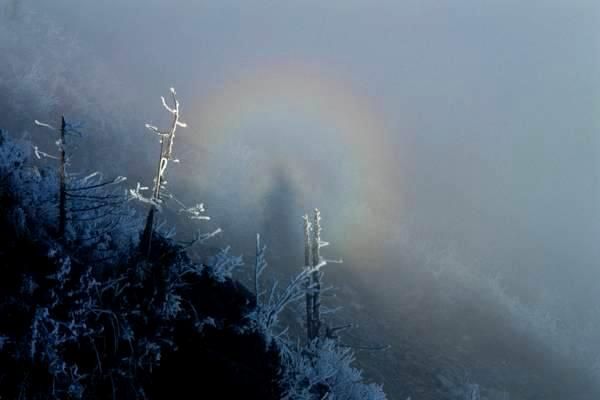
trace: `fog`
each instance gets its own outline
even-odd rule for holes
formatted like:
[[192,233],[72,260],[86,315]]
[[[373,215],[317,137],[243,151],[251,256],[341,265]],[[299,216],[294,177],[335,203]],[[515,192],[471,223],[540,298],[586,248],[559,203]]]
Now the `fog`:
[[[33,136],[32,118],[53,118],[66,109],[74,119],[86,120],[103,153],[82,145],[81,156],[96,167],[129,175],[132,181],[150,179],[157,141],[144,131],[143,123],[165,124],[159,98],[173,85],[181,98],[183,119],[191,126],[179,134],[175,149],[181,163],[168,171],[171,188],[186,200],[204,202],[212,220],[205,228],[223,227],[223,240],[250,257],[254,232],[261,231],[270,243],[273,268],[290,271],[294,262],[301,266],[301,214],[317,206],[323,211],[325,239],[332,242],[327,255],[347,262],[332,266],[331,280],[355,303],[368,302],[369,311],[355,311],[361,325],[373,326],[368,317],[390,320],[379,337],[366,327],[354,335],[394,345],[408,315],[427,315],[423,326],[438,327],[435,315],[452,300],[423,300],[441,287],[458,294],[473,289],[475,300],[507,314],[506,330],[542,315],[543,321],[524,330],[533,339],[592,375],[599,357],[600,314],[598,309],[600,197],[600,3],[592,0],[498,1],[274,1],[108,0],[99,2],[4,0],[0,31],[0,50],[11,55],[0,62],[0,125]],[[397,391],[391,375],[369,367],[371,361],[397,357],[403,352],[396,346],[392,353],[362,355],[368,373]],[[415,309],[406,311],[408,298],[416,301]],[[353,317],[351,306],[343,316]]]

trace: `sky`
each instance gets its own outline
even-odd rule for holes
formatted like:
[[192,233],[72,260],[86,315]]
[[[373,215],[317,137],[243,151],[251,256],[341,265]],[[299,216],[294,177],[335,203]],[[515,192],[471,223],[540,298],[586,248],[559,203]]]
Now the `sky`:
[[[559,281],[569,278],[574,267],[594,278],[598,231],[598,153],[600,54],[599,6],[593,1],[381,1],[195,2],[179,0],[166,4],[160,1],[110,1],[82,6],[74,1],[63,0],[44,7],[68,21],[63,28],[72,32],[101,59],[116,78],[147,103],[172,84],[179,90],[195,140],[191,144],[213,154],[197,156],[209,175],[227,175],[218,185],[227,186],[226,181],[252,181],[223,189],[263,195],[278,170],[287,169],[306,201],[316,189],[318,202],[327,209],[352,203],[342,215],[348,219],[370,212],[394,224],[390,229],[439,246],[454,245],[468,262],[486,264],[491,268],[517,268],[521,273],[547,274]],[[239,159],[232,164],[227,158],[237,150]]]
[[[600,3],[592,0],[494,0],[318,1],[144,0],[88,2],[57,0],[35,5],[104,69],[114,90],[137,104],[133,108],[161,123],[159,97],[174,85],[182,102],[183,118],[191,127],[180,134],[181,179],[173,184],[190,198],[200,197],[213,217],[231,231],[286,225],[292,229],[302,213],[318,205],[324,212],[329,238],[346,257],[375,260],[368,264],[348,264],[358,275],[377,270],[395,271],[400,252],[417,248],[435,259],[451,252],[462,265],[478,274],[500,277],[511,294],[529,302],[552,297],[546,306],[569,303],[551,310],[564,320],[596,312],[597,294],[600,222]],[[373,286],[383,285],[375,276]],[[280,197],[291,204],[281,206]]]

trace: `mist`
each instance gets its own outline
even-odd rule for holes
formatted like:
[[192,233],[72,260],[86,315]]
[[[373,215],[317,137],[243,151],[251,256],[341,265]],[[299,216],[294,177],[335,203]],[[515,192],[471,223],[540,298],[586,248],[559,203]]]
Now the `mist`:
[[[49,120],[64,112],[86,123],[93,145],[79,149],[80,163],[105,160],[96,150],[112,156],[97,168],[129,176],[131,182],[149,181],[158,147],[143,125],[164,123],[158,99],[170,87],[177,88],[188,129],[179,135],[176,152],[181,162],[170,173],[170,186],[186,201],[204,202],[211,219],[205,230],[221,227],[234,250],[251,259],[256,231],[264,235],[276,276],[285,276],[303,263],[301,215],[315,207],[322,210],[328,257],[345,259],[326,273],[341,292],[334,302],[350,296],[340,318],[355,319],[360,326],[353,334],[361,340],[393,344],[388,353],[360,353],[359,360],[371,377],[383,379],[391,398],[403,398],[402,377],[373,367],[378,364],[402,369],[405,346],[443,347],[483,381],[503,368],[548,370],[547,364],[563,364],[576,375],[598,382],[600,318],[598,306],[600,210],[600,140],[600,3],[591,0],[501,1],[269,1],[109,0],[100,2],[4,0],[0,29],[0,52],[10,55],[0,63],[0,102],[4,127],[44,142],[32,128],[33,118]],[[489,320],[477,319],[477,315],[497,315],[497,326],[543,348],[545,355],[530,362],[508,357],[509,366],[494,366],[493,354],[477,355],[485,346],[472,345],[464,356],[454,338],[495,343]],[[578,385],[572,377],[553,370],[531,384],[552,381],[554,372],[565,380],[555,384],[570,388]],[[516,392],[516,379],[496,377],[498,389]],[[422,331],[448,330],[448,344],[437,333],[423,336]],[[465,303],[479,303],[481,310],[462,309]]]

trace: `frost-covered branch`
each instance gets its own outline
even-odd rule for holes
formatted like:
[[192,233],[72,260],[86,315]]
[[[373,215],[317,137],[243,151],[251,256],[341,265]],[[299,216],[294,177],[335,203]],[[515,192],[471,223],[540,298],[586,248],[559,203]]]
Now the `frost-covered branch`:
[[260,277],[267,266],[266,257],[265,259],[266,246],[261,247],[260,238],[260,234],[257,233],[256,238],[256,251],[254,269],[254,285],[255,303],[258,307],[260,299]]
[[[260,235],[256,235],[256,251],[253,275],[255,300],[255,308],[248,317],[259,330],[263,332],[270,341],[274,334],[272,331],[279,321],[279,317],[284,310],[290,305],[299,301],[305,296],[305,284],[310,273],[310,269],[304,267],[300,273],[293,277],[290,281],[284,288],[280,289],[278,281],[273,282],[270,289],[265,293],[261,287],[260,279],[268,264],[265,257],[266,247],[260,244]],[[283,332],[274,335],[279,338]]]
[[[140,245],[140,249],[145,256],[150,256],[151,245],[154,228],[154,216],[156,212],[160,211],[160,206],[164,200],[171,200],[178,204],[179,208],[179,213],[187,215],[191,220],[208,220],[211,218],[203,214],[205,213],[204,205],[200,203],[190,207],[185,205],[167,190],[165,177],[169,161],[178,162],[173,156],[174,141],[178,127],[184,128],[188,125],[180,120],[180,104],[177,98],[175,89],[171,88],[171,104],[169,104],[165,98],[161,95],[161,102],[164,108],[171,114],[172,118],[169,128],[163,130],[151,124],[146,124],[145,127],[153,133],[159,136],[160,148],[156,172],[153,179],[153,187],[150,195],[144,195],[141,191],[149,189],[138,184],[136,188],[129,191],[131,199],[135,199],[150,206],[142,236]],[[201,235],[189,242],[193,244],[200,241]],[[211,237],[215,235],[217,231],[202,236],[205,238]]]
[[[321,256],[320,249],[329,245],[329,242],[321,240],[321,215],[319,210],[315,208],[313,217],[311,222],[307,214],[303,217],[304,223],[304,232],[305,262],[308,266],[310,273],[305,283],[306,303],[306,317],[307,339],[312,340],[320,336],[322,324],[321,298],[324,292],[321,281],[323,274],[322,268],[327,265],[329,261]],[[341,263],[341,260],[333,260],[330,262]]]
[[222,249],[215,255],[209,258],[207,266],[212,277],[216,279],[219,282],[223,282],[227,279],[231,278],[233,271],[244,265],[241,257],[237,256],[232,256],[230,253],[230,248],[229,246]]

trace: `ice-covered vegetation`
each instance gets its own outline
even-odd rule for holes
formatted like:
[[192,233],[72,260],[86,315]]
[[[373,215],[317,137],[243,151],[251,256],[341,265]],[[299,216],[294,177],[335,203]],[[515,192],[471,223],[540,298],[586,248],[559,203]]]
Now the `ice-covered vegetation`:
[[[381,386],[364,382],[361,371],[353,366],[353,350],[341,342],[336,329],[328,327],[320,310],[322,268],[327,263],[318,250],[327,244],[320,239],[320,213],[315,212],[312,231],[306,218],[307,258],[285,287],[276,283],[265,292],[260,281],[267,265],[265,249],[257,238],[253,292],[235,281],[235,271],[243,266],[242,258],[231,254],[229,246],[213,253],[201,245],[220,231],[200,232],[188,244],[179,243],[155,221],[166,200],[173,200],[180,211],[201,223],[206,219],[203,205],[187,208],[165,189],[166,164],[172,157],[175,128],[186,126],[179,119],[179,104],[172,89],[174,105],[162,104],[175,118],[167,133],[150,126],[160,136],[161,154],[152,197],[143,196],[140,186],[127,190],[124,176],[105,178],[100,172],[86,173],[71,171],[71,159],[78,156],[73,147],[86,142],[85,132],[63,118],[55,128],[52,123],[35,121],[40,135],[55,135],[57,153],[0,131],[0,325],[0,397],[24,399],[151,399],[182,394],[201,385],[203,390],[220,392],[223,398],[385,400]],[[307,300],[307,338],[293,336],[281,324],[280,315],[288,306],[303,299]],[[137,211],[149,205],[150,209],[145,221]],[[191,245],[200,246],[191,257],[185,250]],[[142,204],[131,203],[131,199],[143,200]]]

